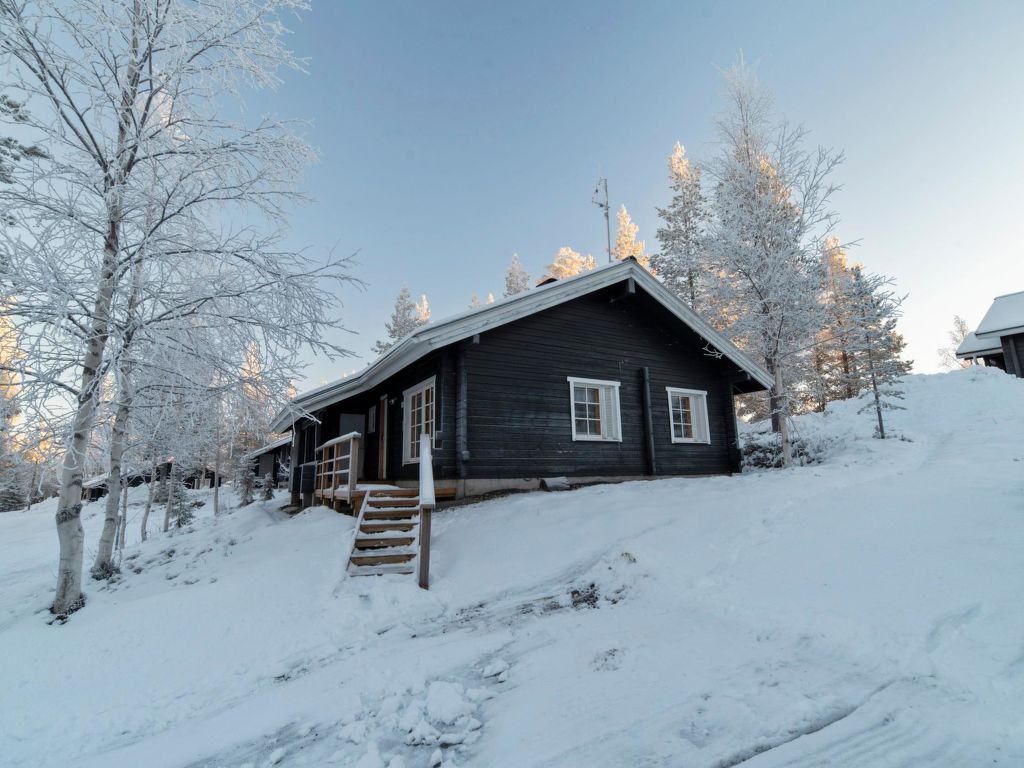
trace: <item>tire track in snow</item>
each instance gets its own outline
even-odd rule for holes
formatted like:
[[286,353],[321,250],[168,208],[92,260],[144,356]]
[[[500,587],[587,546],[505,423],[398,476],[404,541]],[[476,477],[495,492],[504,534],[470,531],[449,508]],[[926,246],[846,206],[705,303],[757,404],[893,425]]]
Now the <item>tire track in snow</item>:
[[749,756],[714,764],[713,768],[830,768],[870,766],[874,768],[951,768],[977,766],[998,761],[1000,750],[995,742],[988,742],[974,734],[955,732],[956,718],[950,716],[952,692],[916,681],[904,680],[883,687],[846,715],[820,728],[806,732]]

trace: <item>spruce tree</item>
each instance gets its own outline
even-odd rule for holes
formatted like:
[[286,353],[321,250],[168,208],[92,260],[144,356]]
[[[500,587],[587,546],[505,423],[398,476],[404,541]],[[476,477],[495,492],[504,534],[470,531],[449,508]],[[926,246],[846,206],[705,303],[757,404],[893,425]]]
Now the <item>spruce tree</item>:
[[505,277],[505,286],[504,297],[509,297],[529,290],[530,286],[530,276],[523,268],[518,258],[518,254],[513,254],[511,262]]
[[403,285],[396,297],[395,304],[390,319],[385,325],[387,339],[377,341],[372,349],[375,354],[380,355],[385,353],[399,341],[422,325],[429,321],[430,313],[426,295],[422,296],[419,303],[413,302],[408,287]]
[[629,258],[633,258],[643,267],[650,269],[650,259],[645,250],[645,241],[637,241],[638,227],[632,220],[625,206],[623,204],[618,213],[618,229],[616,241],[613,250],[613,256],[620,261]]
[[885,410],[902,409],[894,401],[903,399],[903,392],[899,380],[911,370],[912,362],[900,359],[900,354],[905,346],[903,338],[896,330],[896,322],[901,313],[902,299],[891,290],[892,280],[879,275],[865,273],[858,265],[852,268],[851,293],[854,309],[850,349],[854,358],[855,368],[851,374],[860,388],[869,391],[869,400],[860,412],[873,411],[877,420],[875,436],[881,439],[887,438],[883,416]]
[[652,263],[665,284],[688,303],[692,309],[698,310],[703,282],[707,273],[704,252],[704,239],[710,215],[706,198],[701,188],[701,168],[688,159],[682,146],[678,142],[668,160],[670,188],[673,194],[668,207],[656,209],[664,224],[655,231],[661,251],[652,258]]
[[176,469],[171,474],[169,481],[172,486],[169,490],[171,495],[170,518],[177,528],[182,528],[193,522],[195,515],[193,506],[188,498],[187,489],[181,472]]

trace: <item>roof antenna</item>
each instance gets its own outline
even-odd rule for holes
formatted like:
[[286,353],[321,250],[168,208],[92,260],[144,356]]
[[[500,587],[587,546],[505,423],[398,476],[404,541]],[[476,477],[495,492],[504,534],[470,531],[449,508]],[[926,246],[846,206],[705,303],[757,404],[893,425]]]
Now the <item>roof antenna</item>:
[[[592,202],[599,207],[603,209],[606,222],[607,250],[608,262],[612,264],[612,256],[610,238],[610,210],[607,179],[601,176],[596,183],[594,192],[592,198]],[[603,202],[600,198],[600,195],[603,190]]]

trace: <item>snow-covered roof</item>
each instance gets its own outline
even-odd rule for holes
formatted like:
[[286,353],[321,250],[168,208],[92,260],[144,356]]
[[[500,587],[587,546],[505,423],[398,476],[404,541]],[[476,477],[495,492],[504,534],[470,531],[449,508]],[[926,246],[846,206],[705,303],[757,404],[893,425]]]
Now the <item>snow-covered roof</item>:
[[82,484],[82,489],[91,489],[106,485],[107,475],[105,472],[104,474],[96,475],[84,480]]
[[402,339],[383,355],[356,374],[302,393],[293,400],[291,406],[279,412],[270,428],[277,433],[290,429],[293,419],[305,412],[311,412],[365,391],[436,349],[509,323],[632,278],[635,283],[726,357],[767,389],[774,383],[771,376],[635,261],[631,258],[543,285],[528,291],[422,326]]
[[979,339],[973,331],[967,335],[956,350],[956,357],[961,358],[971,358],[1003,351],[998,338],[991,338]]
[[1006,335],[1024,332],[1024,291],[997,296],[974,333],[980,338]]
[[291,443],[292,439],[291,434],[265,445],[245,455],[245,459],[254,459],[264,454],[272,451]]

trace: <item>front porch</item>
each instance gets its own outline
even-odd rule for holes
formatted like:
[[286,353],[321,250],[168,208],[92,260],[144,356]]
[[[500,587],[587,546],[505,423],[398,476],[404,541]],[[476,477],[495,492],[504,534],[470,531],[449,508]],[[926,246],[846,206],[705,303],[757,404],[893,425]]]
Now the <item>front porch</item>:
[[[361,507],[364,498],[370,491],[385,491],[417,488],[417,481],[358,480],[363,435],[357,432],[351,432],[325,442],[314,450],[315,460],[301,466],[298,475],[303,506],[319,505],[328,506],[339,512],[356,514]],[[454,483],[435,487],[435,497],[439,500],[448,500],[456,498],[458,488]]]

